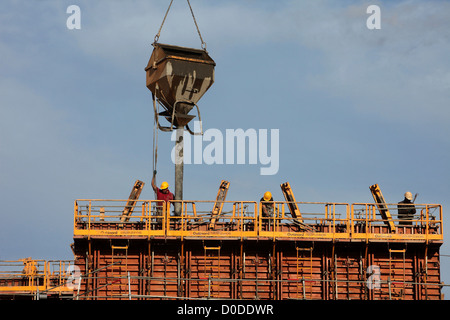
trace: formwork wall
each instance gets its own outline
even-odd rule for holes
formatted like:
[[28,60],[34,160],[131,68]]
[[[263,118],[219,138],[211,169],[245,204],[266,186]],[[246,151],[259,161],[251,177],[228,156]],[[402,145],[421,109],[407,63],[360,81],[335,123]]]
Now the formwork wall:
[[325,300],[348,299],[380,300],[387,299],[441,299],[439,265],[439,245],[411,243],[364,243],[316,241],[228,240],[209,239],[199,240],[164,239],[111,239],[77,239],[74,246],[75,263],[80,269],[81,274],[90,274],[82,279],[76,294],[78,299],[143,299],[182,298],[195,299],[199,298],[242,299],[321,299]]
[[[210,298],[233,299],[374,299],[441,299],[440,288],[439,248],[443,241],[443,223],[442,206],[435,204],[415,204],[416,212],[414,219],[406,221],[398,216],[398,204],[385,204],[380,208],[377,204],[312,202],[273,202],[273,215],[266,217],[262,216],[262,205],[252,201],[224,201],[221,216],[213,214],[216,203],[212,201],[171,201],[165,205],[155,200],[136,201],[133,214],[130,213],[128,200],[90,200],[75,200],[74,211],[74,244],[75,262],[83,276],[76,293],[77,299],[205,299]],[[182,208],[179,215],[172,214],[172,209],[177,205]],[[390,216],[380,214],[380,210],[385,213],[389,210]]]

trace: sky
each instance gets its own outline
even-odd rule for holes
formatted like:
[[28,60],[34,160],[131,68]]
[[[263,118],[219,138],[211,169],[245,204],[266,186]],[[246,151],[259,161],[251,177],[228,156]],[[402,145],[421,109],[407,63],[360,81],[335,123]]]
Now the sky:
[[[258,201],[264,192],[271,190],[275,200],[283,200],[279,185],[289,180],[297,201],[340,202],[351,203],[374,202],[368,186],[378,183],[388,203],[402,201],[404,192],[418,193],[417,203],[442,203],[444,215],[444,242],[440,253],[450,255],[448,216],[450,188],[450,61],[448,57],[450,50],[450,1],[270,1],[266,0],[220,1],[192,0],[191,4],[209,54],[216,61],[215,82],[199,102],[204,130],[215,129],[225,133],[227,129],[279,130],[279,167],[274,175],[260,175],[261,164],[191,164],[184,167],[184,199],[214,200],[221,179],[231,181],[227,200]],[[152,175],[153,117],[151,94],[145,85],[145,68],[152,51],[152,44],[168,6],[168,1],[2,0],[0,6],[0,261],[31,257],[38,259],[72,259],[73,205],[76,199],[127,199],[135,179],[146,183],[140,199],[154,199],[150,184]],[[197,48],[202,46],[186,1],[175,0],[162,29],[159,42]],[[173,187],[174,173],[171,152],[174,145],[170,133],[160,132],[158,136],[157,184],[165,180]],[[382,29],[368,29],[368,5],[379,5]],[[75,3],[80,9],[80,29],[69,29],[67,8]],[[441,261],[442,280],[450,285],[450,258],[442,256]],[[450,290],[445,288],[446,299],[450,298]]]

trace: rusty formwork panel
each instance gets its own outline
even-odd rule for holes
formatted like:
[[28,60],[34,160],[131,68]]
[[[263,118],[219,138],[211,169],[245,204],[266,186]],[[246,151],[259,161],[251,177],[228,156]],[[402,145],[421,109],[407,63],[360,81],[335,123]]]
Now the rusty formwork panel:
[[[142,239],[76,239],[74,248],[76,256],[75,264],[79,266],[83,275],[91,272],[91,276],[82,279],[77,298],[84,299],[251,299],[275,300],[284,299],[338,300],[441,299],[439,267],[439,245],[370,243],[303,241],[275,241],[219,240],[215,239],[195,240],[165,239]],[[378,280],[372,288],[367,284],[371,280]],[[374,273],[369,266],[376,266],[379,273]]]

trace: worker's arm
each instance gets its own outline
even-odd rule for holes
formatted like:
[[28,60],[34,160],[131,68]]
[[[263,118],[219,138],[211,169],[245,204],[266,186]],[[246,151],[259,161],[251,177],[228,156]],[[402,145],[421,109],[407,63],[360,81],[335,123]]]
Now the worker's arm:
[[157,187],[155,183],[156,171],[157,170],[154,170],[152,179],[151,184],[154,191],[155,192],[157,192]]
[[265,204],[263,203],[261,203],[261,208],[262,216],[265,217],[267,216],[267,209]]

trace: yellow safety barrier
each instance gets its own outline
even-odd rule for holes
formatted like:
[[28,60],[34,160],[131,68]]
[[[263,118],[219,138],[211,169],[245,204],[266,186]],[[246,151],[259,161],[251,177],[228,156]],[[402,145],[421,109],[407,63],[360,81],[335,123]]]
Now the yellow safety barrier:
[[128,200],[106,200],[100,199],[90,200],[83,199],[75,201],[74,218],[74,236],[94,237],[117,236],[165,236],[166,210],[166,206],[164,201],[150,200],[137,200],[135,204],[133,215],[124,220],[124,212],[128,212],[127,207]]
[[71,295],[74,290],[66,285],[70,275],[70,266],[73,266],[73,262],[68,260],[52,260],[48,261],[42,260],[36,260],[29,258],[17,260],[0,260],[0,295],[15,295],[19,294],[30,295],[34,295],[39,294],[43,295],[54,294],[62,294]]
[[443,235],[442,233],[443,227],[442,206],[437,204],[414,204],[416,213],[408,217],[404,217],[398,214],[399,208],[402,208],[397,204],[384,204],[391,214],[391,221],[396,227],[394,232],[392,232],[386,222],[379,214],[376,204],[358,203],[352,205],[351,215],[352,239],[373,240],[416,240],[420,241],[437,240],[443,240]]
[[172,205],[180,203],[182,208],[180,216],[171,214],[167,216],[167,236],[188,237],[231,237],[235,238],[250,237],[257,237],[257,203],[249,201],[222,201],[223,206],[220,216],[213,216],[213,210],[215,201],[171,201]]
[[[429,241],[443,241],[443,222],[441,205],[433,204],[415,204],[416,213],[406,220],[404,216],[398,214],[398,204],[382,204],[390,213],[389,221],[379,212],[380,208],[375,203],[357,203],[295,202],[295,207],[289,202],[281,201],[262,203],[251,201],[223,201],[220,215],[214,215],[215,201],[200,201],[176,200],[168,202],[152,200],[137,200],[132,214],[123,219],[123,212],[128,211],[126,207],[127,200],[88,200],[84,199],[75,201],[74,214],[74,237],[137,237],[142,238],[159,237],[204,238],[254,238],[258,237],[270,239],[282,238],[320,240],[349,239],[362,241],[379,240]],[[292,215],[290,211],[292,207],[301,212],[301,219],[296,215]]]
[[[302,202],[296,202],[297,207],[301,213],[302,217],[301,221],[293,216],[289,210],[289,203],[285,202],[277,202],[269,203],[259,205],[259,236],[273,238],[291,238],[326,239],[349,238],[351,229],[349,223],[350,205],[343,203]],[[269,207],[269,213],[265,208]]]

